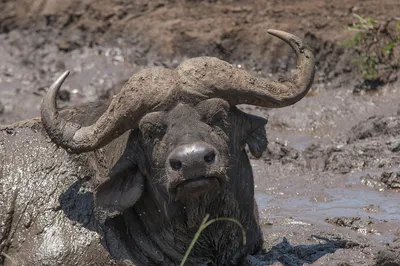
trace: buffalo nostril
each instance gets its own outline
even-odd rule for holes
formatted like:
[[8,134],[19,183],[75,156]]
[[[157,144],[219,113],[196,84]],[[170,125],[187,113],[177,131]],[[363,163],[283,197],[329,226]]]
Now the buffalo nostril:
[[215,158],[216,156],[214,151],[212,151],[210,152],[204,156],[204,161],[207,163],[211,163],[215,161]]
[[170,165],[171,166],[173,170],[180,170],[182,167],[182,162],[179,160],[171,158],[169,161]]

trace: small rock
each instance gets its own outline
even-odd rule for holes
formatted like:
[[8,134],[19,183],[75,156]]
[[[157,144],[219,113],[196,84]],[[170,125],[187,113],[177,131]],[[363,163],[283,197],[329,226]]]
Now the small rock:
[[353,93],[359,93],[362,91],[374,91],[379,89],[386,84],[382,81],[378,79],[374,80],[364,80],[362,81],[356,85],[355,86],[353,90]]
[[361,184],[365,185],[372,188],[379,187],[379,185],[380,185],[378,181],[373,178],[370,174],[366,174],[365,176],[360,177]]
[[400,140],[397,140],[391,143],[390,144],[389,149],[393,152],[399,152],[400,150]]
[[62,40],[57,43],[59,50],[64,51],[69,51],[71,49],[71,45],[68,41]]
[[400,171],[396,172],[386,172],[382,173],[381,178],[380,176],[380,181],[386,185],[389,189],[400,189]]
[[364,211],[370,213],[377,213],[381,212],[381,208],[380,207],[373,204],[371,204],[363,208]]
[[0,103],[0,115],[4,113],[5,109],[4,105],[1,101]]
[[71,40],[61,40],[57,42],[58,49],[61,51],[65,52],[69,52],[80,47],[80,44],[78,42]]
[[361,219],[360,217],[336,217],[332,218],[327,218],[326,217],[325,222],[338,226],[343,227],[349,227],[353,229],[357,229],[359,228],[358,224],[360,223]]

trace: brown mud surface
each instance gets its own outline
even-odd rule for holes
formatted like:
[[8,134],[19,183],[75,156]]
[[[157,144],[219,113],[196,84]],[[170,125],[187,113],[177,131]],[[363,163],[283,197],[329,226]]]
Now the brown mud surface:
[[60,94],[59,107],[66,107],[110,97],[118,91],[129,77],[140,69],[156,66],[175,67],[186,58],[204,55],[218,57],[258,75],[275,77],[292,70],[295,63],[294,53],[288,47],[265,32],[270,28],[289,31],[304,39],[315,50],[317,62],[315,82],[309,95],[294,106],[273,110],[248,106],[241,106],[245,110],[268,118],[269,147],[261,159],[252,161],[256,184],[256,195],[263,224],[266,253],[249,259],[253,265],[400,265],[400,82],[388,84],[373,92],[353,93],[354,86],[360,79],[351,61],[355,53],[340,45],[341,41],[351,37],[352,33],[345,29],[354,21],[353,13],[383,21],[399,15],[400,5],[399,0],[370,1],[340,1],[304,0],[288,1],[146,1],[86,0],[82,1],[38,0],[0,1],[2,9],[0,16],[0,125],[38,116],[41,98],[49,84],[64,70],[72,71]]

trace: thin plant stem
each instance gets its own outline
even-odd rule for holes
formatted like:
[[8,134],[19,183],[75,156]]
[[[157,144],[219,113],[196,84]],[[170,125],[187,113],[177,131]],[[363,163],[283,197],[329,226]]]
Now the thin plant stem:
[[243,245],[246,245],[246,233],[243,227],[240,222],[235,219],[226,217],[216,218],[211,220],[207,222],[208,219],[210,215],[206,214],[199,228],[191,242],[185,254],[185,255],[180,264],[180,266],[184,266],[185,263],[189,255],[195,244],[200,236],[201,232],[207,227],[213,223],[219,221],[228,221],[232,222],[236,224],[241,228],[243,237]]

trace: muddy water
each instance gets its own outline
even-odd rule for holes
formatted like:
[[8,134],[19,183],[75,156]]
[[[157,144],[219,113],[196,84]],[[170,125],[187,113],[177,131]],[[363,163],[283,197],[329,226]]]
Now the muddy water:
[[[291,107],[281,109],[269,110],[244,106],[245,110],[268,118],[267,132],[269,141],[268,150],[261,159],[252,161],[256,187],[256,197],[262,222],[267,255],[252,264],[257,265],[386,265],[376,258],[380,251],[396,245],[400,230],[400,191],[388,189],[376,180],[384,172],[398,172],[400,167],[400,154],[390,146],[399,141],[399,122],[398,118],[400,97],[399,84],[385,87],[375,94],[354,95],[350,88],[332,89],[327,86],[323,87],[315,86],[316,93]],[[362,179],[368,174],[375,179],[369,182]],[[394,249],[394,256],[400,257],[400,250]]]
[[296,185],[296,176],[286,177],[291,180],[282,181],[277,184],[269,183],[269,188],[262,186],[258,188],[256,196],[262,216],[266,221],[283,219],[287,217],[290,217],[299,223],[324,225],[326,223],[325,219],[336,217],[358,217],[363,221],[370,221],[377,224],[371,225],[366,225],[356,229],[357,232],[364,235],[373,235],[376,240],[388,243],[392,241],[394,232],[390,229],[391,225],[400,225],[400,200],[399,193],[392,191],[382,191],[372,188],[367,188],[361,184],[360,177],[368,173],[373,173],[373,171],[365,171],[344,176],[334,175],[328,177],[331,179],[336,179],[336,186],[332,183],[326,185],[311,181],[306,184]]

